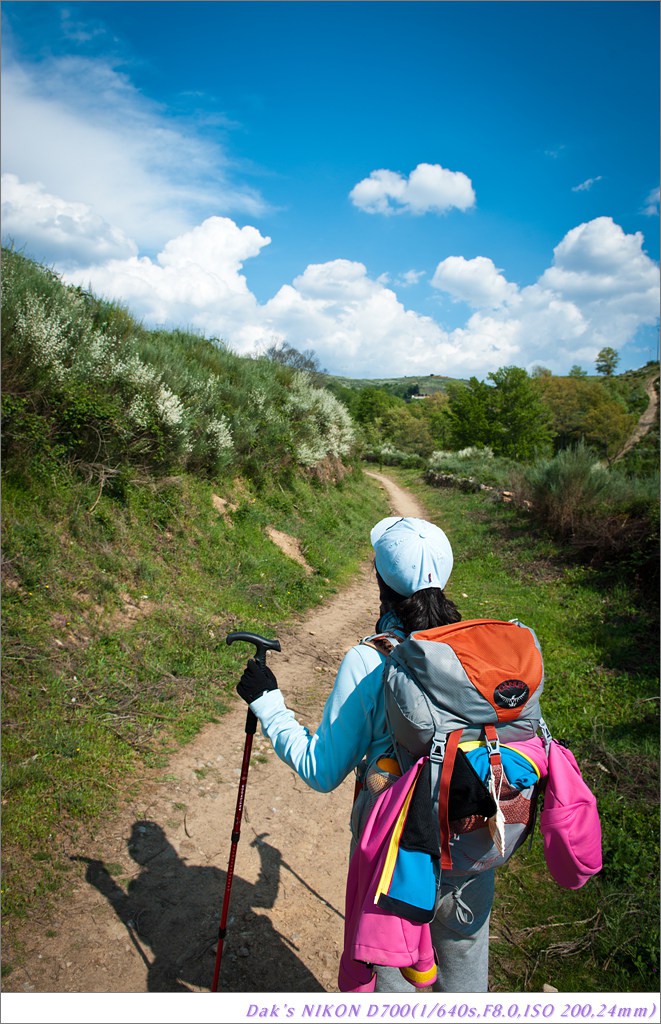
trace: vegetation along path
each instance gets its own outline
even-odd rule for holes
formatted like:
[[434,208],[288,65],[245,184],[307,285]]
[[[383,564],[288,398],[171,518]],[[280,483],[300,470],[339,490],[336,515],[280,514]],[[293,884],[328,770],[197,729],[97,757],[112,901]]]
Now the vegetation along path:
[[[210,724],[172,759],[166,772],[155,773],[151,782],[91,839],[70,850],[74,869],[70,888],[48,920],[31,920],[22,939],[25,955],[5,982],[5,990],[20,992],[107,992],[210,991],[245,738],[246,705],[237,698],[235,706],[216,724]],[[354,790],[351,777],[331,794],[316,794],[276,757],[259,730],[254,737],[218,988],[225,992],[337,992],[337,968],[342,944],[345,885],[349,845],[348,819]],[[339,662],[350,645],[373,629],[379,611],[372,565],[367,562],[350,585],[279,636],[282,652],[268,655],[286,699],[309,728],[316,728]],[[426,515],[414,497],[380,474],[370,473],[386,488],[394,514]],[[246,659],[255,650],[246,644]]]

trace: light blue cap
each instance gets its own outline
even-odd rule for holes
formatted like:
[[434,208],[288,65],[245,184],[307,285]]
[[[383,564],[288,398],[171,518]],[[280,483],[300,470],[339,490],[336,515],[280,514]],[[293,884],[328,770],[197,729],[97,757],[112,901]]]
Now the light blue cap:
[[380,521],[371,531],[370,537],[375,553],[376,568],[380,576],[391,589],[403,596],[409,596],[419,590],[430,588],[444,588],[450,576],[453,564],[453,553],[446,534],[437,526],[425,520],[413,517],[389,517]]

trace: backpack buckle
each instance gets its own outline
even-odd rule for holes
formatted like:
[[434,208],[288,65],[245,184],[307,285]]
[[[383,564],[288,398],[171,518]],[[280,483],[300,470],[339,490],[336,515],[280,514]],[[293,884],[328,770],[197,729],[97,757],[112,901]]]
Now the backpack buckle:
[[432,741],[429,757],[432,762],[438,763],[442,763],[445,757],[446,743],[446,738],[443,736],[435,736]]
[[489,758],[500,753],[500,741],[497,735],[493,741],[487,735],[485,738],[486,746]]
[[500,741],[497,732],[493,726],[486,726],[484,730],[485,742],[490,764],[499,764],[501,760],[500,753]]

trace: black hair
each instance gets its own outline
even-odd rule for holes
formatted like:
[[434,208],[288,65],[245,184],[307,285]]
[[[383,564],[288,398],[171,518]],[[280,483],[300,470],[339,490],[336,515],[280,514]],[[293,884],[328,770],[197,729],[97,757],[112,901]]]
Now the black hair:
[[376,573],[381,597],[381,615],[390,610],[394,611],[407,634],[454,623],[461,621],[461,615],[454,603],[447,597],[441,588],[424,588],[407,597],[397,593],[388,586],[377,571]]

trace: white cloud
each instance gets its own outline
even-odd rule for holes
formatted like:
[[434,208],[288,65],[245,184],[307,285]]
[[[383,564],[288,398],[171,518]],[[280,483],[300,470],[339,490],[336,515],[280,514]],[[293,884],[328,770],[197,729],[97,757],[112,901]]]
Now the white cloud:
[[430,212],[443,213],[452,208],[465,210],[475,206],[475,195],[471,181],[463,172],[450,171],[437,164],[420,163],[406,179],[399,173],[383,169],[372,171],[369,177],[356,184],[349,194],[352,204],[366,212],[388,214],[407,212],[419,215]]
[[154,251],[210,214],[242,212],[257,217],[267,206],[255,189],[235,184],[227,155],[218,143],[139,93],[128,77],[105,60],[76,57],[49,58],[36,65],[20,64],[9,56],[5,58],[2,75],[2,169],[24,182],[40,182],[45,192],[66,202],[86,204],[99,218],[137,240],[142,250]]
[[[655,324],[659,315],[659,268],[643,250],[643,236],[639,233],[628,235],[610,217],[600,217],[571,229],[555,248],[553,263],[533,285],[517,289],[498,275],[490,260],[482,259],[466,261],[456,257],[439,265],[441,284],[445,277],[457,295],[478,306],[482,287],[482,307],[470,317],[465,326],[452,332],[450,338],[473,350],[484,351],[490,342],[501,366],[508,362],[531,369],[538,362],[559,373],[565,372],[574,363],[591,363],[604,345],[620,348],[631,341],[640,327]],[[499,287],[507,296],[506,302],[494,309]]]
[[264,307],[264,326],[298,348],[313,347],[323,365],[341,367],[336,371],[368,376],[395,375],[406,372],[425,372],[429,363],[438,360],[442,362],[456,354],[447,335],[433,320],[406,309],[398,299],[395,292],[369,277],[363,264],[342,259],[310,266],[289,285],[284,286]]
[[194,328],[213,336],[233,334],[245,323],[258,318],[258,304],[241,271],[243,261],[257,255],[271,241],[252,226],[240,228],[229,218],[212,217],[190,231],[168,242],[154,261],[147,257],[109,260],[104,266],[92,266],[64,274],[69,282],[92,289],[100,297],[119,299],[126,303],[131,312],[150,326]]
[[602,176],[600,175],[595,177],[589,178],[584,181],[576,186],[572,187],[573,192],[589,191],[594,184],[602,180]]
[[630,300],[633,295],[642,304],[641,309],[650,310],[649,299],[658,287],[659,274],[658,267],[643,250],[643,235],[639,232],[629,235],[609,217],[600,217],[570,230],[554,250],[553,264],[540,278],[541,285],[582,304],[598,302],[612,307],[623,299]]
[[608,217],[599,218],[571,229],[555,248],[552,264],[534,284],[521,287],[507,281],[489,258],[448,257],[438,265],[433,282],[476,308],[464,325],[448,331],[433,319],[406,307],[384,276],[373,279],[364,264],[343,258],[311,265],[261,305],[249,288],[242,268],[245,261],[258,255],[271,241],[252,226],[240,227],[229,218],[212,217],[167,243],[155,259],[134,255],[66,273],[66,279],[123,303],[148,326],[195,328],[207,336],[223,338],[238,353],[251,354],[282,340],[301,350],[312,348],[330,373],[372,377],[435,373],[484,379],[488,373],[508,364],[531,368],[540,363],[561,374],[576,362],[588,366],[605,344],[619,349],[633,339],[639,327],[656,322],[659,302],[659,268],[643,251],[641,234],[627,234]]
[[28,251],[38,252],[40,260],[47,263],[57,262],[62,266],[100,263],[112,258],[122,259],[137,254],[137,246],[121,229],[107,223],[86,203],[66,201],[45,191],[41,182],[22,183],[14,174],[3,174],[2,179],[2,219],[3,237],[7,239],[19,238]]
[[470,260],[460,256],[450,256],[438,264],[431,282],[433,287],[448,293],[456,300],[464,301],[475,308],[487,308],[500,306],[514,298],[517,291],[516,285],[509,283],[489,258],[480,256]]
[[402,287],[407,287],[418,284],[425,275],[425,271],[419,271],[414,269],[410,269],[399,275],[396,279],[396,284]]
[[657,188],[651,190],[646,198],[643,213],[648,216],[659,216],[660,202],[660,190],[658,186]]
[[609,217],[601,217],[571,229],[554,250],[554,264],[540,277],[539,285],[564,301],[575,303],[588,325],[587,330],[598,350],[604,343],[617,348],[631,339],[639,327],[656,323],[659,315],[659,267],[643,251],[643,235],[639,232],[629,235]]

